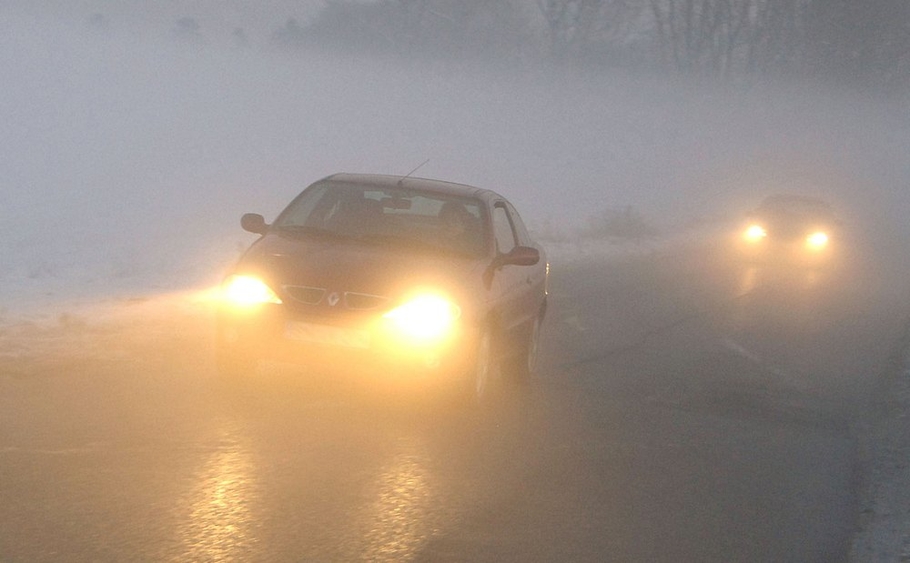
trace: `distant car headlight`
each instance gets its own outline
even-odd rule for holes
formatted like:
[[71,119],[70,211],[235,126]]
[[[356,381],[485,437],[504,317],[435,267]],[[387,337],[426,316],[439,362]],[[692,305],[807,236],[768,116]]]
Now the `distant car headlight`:
[[461,311],[459,307],[442,296],[430,294],[425,294],[416,296],[397,307],[387,312],[383,316],[397,333],[410,339],[420,342],[434,341],[445,337],[450,334],[456,322],[461,317]]
[[765,229],[761,225],[753,224],[748,227],[744,233],[744,238],[749,242],[757,242],[767,237],[767,233]]
[[828,245],[829,241],[829,236],[824,232],[820,231],[810,234],[806,239],[806,243],[809,248],[816,250],[820,250],[824,248]]
[[275,304],[280,304],[281,300],[273,290],[264,282],[257,277],[245,275],[232,275],[226,279],[222,286],[222,297],[226,302],[236,306],[244,307],[270,303]]

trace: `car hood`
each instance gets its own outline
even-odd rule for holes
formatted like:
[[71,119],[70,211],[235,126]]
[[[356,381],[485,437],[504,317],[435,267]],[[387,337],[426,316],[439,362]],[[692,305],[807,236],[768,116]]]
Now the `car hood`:
[[765,227],[769,234],[785,237],[800,237],[818,230],[830,231],[838,222],[829,217],[810,215],[757,213],[752,216],[750,220],[758,223]]
[[241,260],[238,270],[256,273],[264,278],[280,293],[285,286],[302,286],[323,289],[329,292],[351,292],[387,297],[393,302],[418,289],[431,289],[448,293],[463,299],[479,291],[483,272],[489,260],[432,252],[387,244],[372,244],[351,240],[292,236],[270,232],[254,243]]

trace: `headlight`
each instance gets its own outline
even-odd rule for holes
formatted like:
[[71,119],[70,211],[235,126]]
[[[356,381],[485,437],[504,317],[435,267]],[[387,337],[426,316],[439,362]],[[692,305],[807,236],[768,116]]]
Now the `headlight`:
[[819,231],[811,234],[806,238],[806,242],[807,246],[811,249],[818,250],[822,249],[828,245],[829,239],[828,235],[824,232]]
[[415,297],[384,314],[383,318],[389,321],[394,329],[401,334],[409,338],[420,341],[429,341],[443,338],[451,332],[454,324],[461,316],[460,308],[442,296],[427,294]]
[[752,242],[757,242],[763,239],[767,236],[766,230],[761,226],[757,224],[753,224],[748,227],[744,233],[744,237],[747,241]]
[[280,304],[281,300],[273,290],[261,280],[255,277],[246,275],[233,275],[226,279],[222,286],[222,297],[227,302],[239,306],[250,306],[269,303]]

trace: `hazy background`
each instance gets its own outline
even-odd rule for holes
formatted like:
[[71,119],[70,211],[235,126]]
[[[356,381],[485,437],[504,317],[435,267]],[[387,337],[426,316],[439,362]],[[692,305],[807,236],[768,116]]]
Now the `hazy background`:
[[[555,41],[556,28],[541,19],[540,4],[523,4],[524,33],[507,45],[484,43],[488,35],[466,35],[461,43],[433,43],[425,36],[378,51],[374,47],[402,35],[379,33],[363,45],[331,40],[323,2],[164,1],[143,3],[83,0],[39,3],[0,1],[0,317],[13,318],[25,305],[77,296],[153,292],[215,283],[251,236],[239,230],[239,214],[254,210],[270,219],[307,184],[337,171],[404,174],[429,158],[417,175],[489,187],[511,198],[538,234],[548,240],[577,238],[585,227],[629,206],[660,235],[737,219],[768,192],[809,192],[831,198],[853,230],[900,251],[910,235],[905,217],[910,206],[910,107],[900,82],[888,78],[886,86],[788,74],[683,72],[646,58],[610,57],[611,64],[592,64],[576,41]],[[640,55],[646,24],[621,40]],[[452,44],[478,46],[443,56]]]

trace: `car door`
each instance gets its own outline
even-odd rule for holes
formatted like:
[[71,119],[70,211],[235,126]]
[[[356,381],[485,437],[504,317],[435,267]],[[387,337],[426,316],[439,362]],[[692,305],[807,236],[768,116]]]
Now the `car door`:
[[522,246],[536,248],[540,253],[540,259],[538,263],[532,266],[525,266],[521,271],[523,284],[521,294],[521,310],[529,319],[539,314],[547,292],[548,274],[548,267],[544,250],[537,245],[530,235],[520,215],[510,203],[506,202],[506,206],[513,226],[518,244]]
[[[541,305],[542,293],[538,272],[543,265],[539,264],[534,266],[503,265],[495,269],[493,283],[497,296],[499,320],[502,329],[512,335],[538,314]],[[530,240],[525,240],[527,233],[519,217],[510,204],[501,200],[494,204],[492,212],[493,231],[498,255],[506,254],[519,245],[530,245]]]

